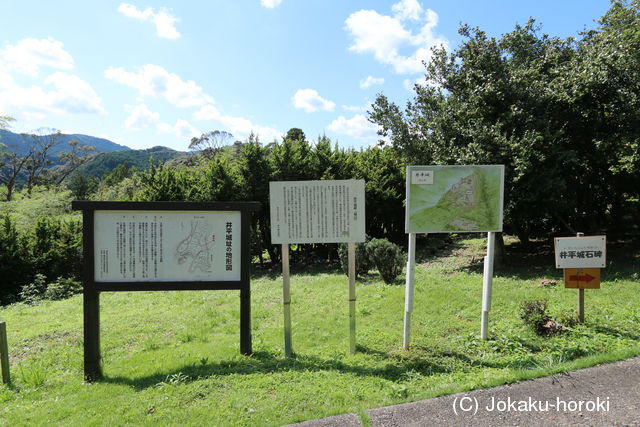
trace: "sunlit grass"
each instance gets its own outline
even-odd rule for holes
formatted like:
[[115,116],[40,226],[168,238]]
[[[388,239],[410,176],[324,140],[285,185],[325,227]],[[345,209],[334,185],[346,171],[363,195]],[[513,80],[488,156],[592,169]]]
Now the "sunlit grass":
[[482,278],[477,268],[483,250],[480,239],[473,239],[439,257],[427,257],[417,270],[411,351],[402,350],[404,285],[385,285],[375,272],[357,285],[357,354],[348,355],[348,283],[340,271],[294,266],[291,282],[294,358],[286,359],[283,352],[282,283],[278,272],[255,274],[252,283],[253,356],[239,355],[239,296],[237,291],[102,293],[101,298],[101,343],[105,379],[92,384],[83,383],[82,296],[31,307],[19,304],[0,309],[0,319],[7,321],[13,385],[0,387],[0,425],[45,424],[85,425],[96,424],[277,425],[348,412],[364,413],[366,409],[529,378],[640,354],[640,297],[637,270],[608,271],[601,290],[586,290],[586,322],[560,337],[538,337],[519,319],[519,307],[523,300],[547,299],[551,315],[571,314],[577,303],[576,291],[558,287],[540,287],[541,279],[560,279],[560,270],[508,270],[495,272],[489,341],[479,340]]

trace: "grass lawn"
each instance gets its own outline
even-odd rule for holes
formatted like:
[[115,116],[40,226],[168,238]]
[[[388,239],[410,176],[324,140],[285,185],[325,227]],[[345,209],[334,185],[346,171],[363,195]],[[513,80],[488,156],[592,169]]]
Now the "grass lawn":
[[[82,381],[82,296],[56,302],[47,301],[36,306],[14,305],[0,309],[0,319],[7,322],[13,384],[0,387],[0,425],[49,424],[80,425],[162,424],[189,425],[278,425],[348,412],[358,413],[366,421],[367,409],[550,374],[640,354],[640,253],[624,241],[608,247],[609,266],[603,272],[602,290],[586,290],[586,324],[574,326],[566,335],[539,338],[520,319],[520,306],[524,300],[547,299],[551,316],[568,324],[575,315],[578,291],[562,288],[560,270],[553,269],[553,256],[544,244],[526,248],[510,245],[510,266],[495,270],[489,341],[479,340],[484,239],[459,239],[430,255],[428,240],[419,240],[419,266],[416,272],[415,309],[412,319],[412,349],[402,350],[404,288],[401,276],[397,285],[385,285],[374,271],[357,285],[357,355],[348,355],[348,286],[346,276],[336,270],[293,266],[291,279],[294,358],[285,359],[283,349],[282,281],[279,272],[256,272],[252,281],[252,326],[254,355],[239,355],[239,295],[237,291],[105,293],[101,296],[101,340],[105,379],[89,384]],[[557,279],[558,286],[541,287],[542,279]]]

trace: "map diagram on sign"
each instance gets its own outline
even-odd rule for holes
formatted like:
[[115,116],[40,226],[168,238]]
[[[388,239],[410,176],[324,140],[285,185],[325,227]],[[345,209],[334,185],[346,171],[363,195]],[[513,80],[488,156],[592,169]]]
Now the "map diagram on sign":
[[429,233],[446,232],[469,232],[502,231],[503,182],[504,166],[408,166],[407,171],[407,201],[406,224],[407,232]]
[[191,221],[189,234],[178,244],[176,251],[178,262],[181,265],[188,263],[188,271],[192,273],[198,271],[207,273],[212,271],[212,251],[209,244],[209,239],[213,237],[209,225],[206,221],[195,219]]

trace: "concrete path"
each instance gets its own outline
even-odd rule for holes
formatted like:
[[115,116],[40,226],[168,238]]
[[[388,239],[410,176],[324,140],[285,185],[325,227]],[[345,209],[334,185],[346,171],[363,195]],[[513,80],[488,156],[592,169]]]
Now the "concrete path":
[[[372,426],[488,426],[640,426],[640,357],[628,360],[498,387],[462,393],[410,403],[369,410],[368,414]],[[331,426],[362,426],[359,417],[353,413],[296,424],[302,427]]]

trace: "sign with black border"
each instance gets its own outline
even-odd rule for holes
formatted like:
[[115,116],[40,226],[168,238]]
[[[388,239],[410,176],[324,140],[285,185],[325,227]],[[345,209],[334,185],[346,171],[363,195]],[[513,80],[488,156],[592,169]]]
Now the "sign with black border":
[[[240,349],[242,354],[250,354],[252,350],[250,328],[250,213],[260,210],[260,202],[124,202],[102,201],[72,201],[72,209],[83,211],[83,257],[84,367],[85,379],[90,381],[101,377],[100,354],[99,292],[130,291],[213,290],[240,290]],[[171,262],[188,263],[177,275],[169,269],[157,269],[160,262],[160,251],[170,250],[175,252],[165,255],[173,257]],[[174,236],[184,236],[177,244],[163,243],[166,236],[160,237],[160,223],[165,234],[167,230],[163,227],[181,225],[183,230],[171,230]],[[108,273],[100,276],[99,268],[108,268],[109,261],[116,270],[116,274]],[[161,221],[159,216],[171,219],[167,222]],[[181,251],[179,244],[190,247]],[[192,243],[193,233],[200,233]],[[121,263],[129,264],[129,271],[126,266],[120,267]],[[225,223],[214,225],[217,219]],[[136,261],[145,265],[134,265]],[[123,221],[113,221],[119,217]],[[131,233],[128,241],[126,234]],[[217,245],[211,239],[218,240]]]

